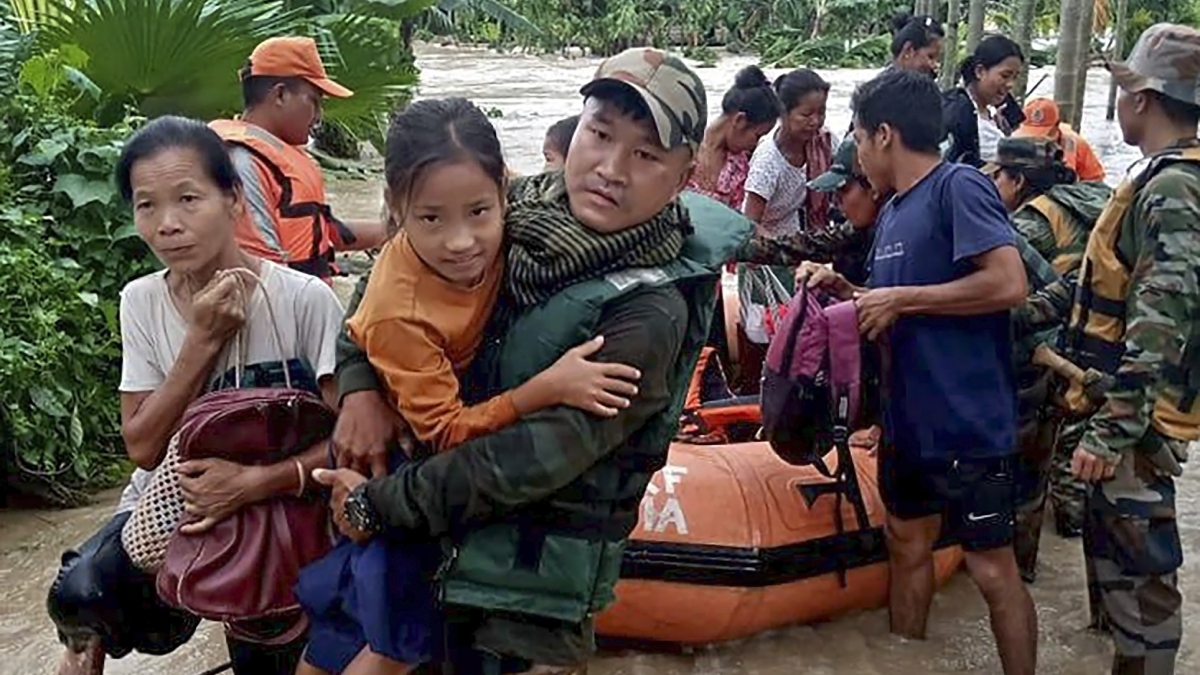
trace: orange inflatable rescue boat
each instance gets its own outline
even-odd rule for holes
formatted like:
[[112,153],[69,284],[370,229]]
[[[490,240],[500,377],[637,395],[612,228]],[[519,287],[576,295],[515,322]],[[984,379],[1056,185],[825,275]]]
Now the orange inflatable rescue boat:
[[[666,465],[654,476],[643,499],[639,522],[626,551],[615,603],[597,617],[597,633],[605,637],[694,645],[738,639],[772,628],[820,621],[857,610],[885,606],[889,581],[882,529],[885,513],[876,482],[876,460],[865,450],[851,450],[868,527],[859,527],[853,503],[827,490],[834,485],[814,467],[794,467],[778,458],[767,442],[754,442],[761,420],[756,396],[729,399],[727,387],[716,386],[727,395],[725,400],[713,400],[712,383],[726,380],[711,350],[706,350],[694,376],[681,432],[693,442],[673,442]],[[935,576],[940,586],[957,570],[963,559],[959,548],[939,540],[935,556]],[[836,453],[831,452],[825,463],[836,466]]]

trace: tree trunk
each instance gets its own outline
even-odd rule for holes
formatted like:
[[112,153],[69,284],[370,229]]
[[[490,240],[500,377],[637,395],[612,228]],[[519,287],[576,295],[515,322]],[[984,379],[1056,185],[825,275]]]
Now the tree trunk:
[[1054,97],[1060,112],[1060,118],[1068,121],[1073,119],[1079,106],[1076,94],[1084,43],[1082,38],[1086,35],[1090,37],[1090,28],[1083,25],[1085,14],[1084,4],[1094,0],[1062,0],[1060,15],[1058,49],[1055,67],[1055,82]]
[[957,75],[959,51],[958,31],[960,20],[961,0],[949,0],[948,6],[947,19],[944,25],[945,35],[943,53],[943,62],[940,75],[940,83],[943,89],[948,89],[954,86]]
[[1091,60],[1091,52],[1093,33],[1093,23],[1095,15],[1095,2],[1091,0],[1085,0],[1082,4],[1084,16],[1080,31],[1080,52],[1075,94],[1076,107],[1073,115],[1068,121],[1076,130],[1080,127],[1085,106],[1087,77]]
[[[1112,59],[1116,61],[1123,60],[1125,56],[1125,33],[1127,29],[1128,0],[1118,0],[1116,12],[1114,42]],[[1106,113],[1106,120],[1110,121],[1114,120],[1117,91],[1116,81],[1110,78],[1110,85]]]
[[1079,50],[1077,71],[1078,75],[1075,81],[1075,99],[1076,105],[1073,115],[1068,118],[1064,115],[1064,120],[1078,130],[1081,123],[1084,110],[1086,106],[1086,93],[1087,79],[1090,63],[1092,59],[1092,47],[1094,35],[1093,23],[1095,15],[1095,0],[1084,0],[1081,4],[1082,17],[1079,38]]
[[[1016,11],[1016,18],[1013,33],[1013,38],[1021,48],[1028,60],[1032,50],[1032,42],[1037,0],[1018,0]],[[1013,94],[1018,101],[1024,101],[1028,84],[1029,70],[1028,67],[1021,70],[1014,85]]]
[[986,0],[970,0],[968,12],[968,29],[966,45],[966,51],[971,54],[982,39],[984,31],[985,18]]
[[938,3],[937,0],[915,0],[913,14],[916,16],[928,15],[932,16],[936,16]]

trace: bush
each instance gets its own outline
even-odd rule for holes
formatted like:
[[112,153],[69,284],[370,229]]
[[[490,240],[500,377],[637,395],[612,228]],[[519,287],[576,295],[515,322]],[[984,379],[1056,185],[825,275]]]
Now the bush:
[[5,290],[0,306],[0,455],[10,486],[62,504],[77,503],[84,497],[81,488],[109,483],[125,456],[119,434],[119,292],[125,283],[158,267],[137,235],[110,179],[122,144],[140,120],[132,116],[114,127],[102,128],[72,117],[56,99],[24,94],[0,96],[0,181],[0,284]]

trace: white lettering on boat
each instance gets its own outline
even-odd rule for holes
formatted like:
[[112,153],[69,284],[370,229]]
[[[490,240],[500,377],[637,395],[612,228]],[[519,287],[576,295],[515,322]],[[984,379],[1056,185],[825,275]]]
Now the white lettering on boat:
[[[673,527],[679,535],[688,535],[688,529],[686,517],[676,492],[676,488],[687,473],[687,468],[682,466],[666,465],[658,474],[661,478],[662,485],[661,489],[653,480],[648,485],[641,504],[643,529],[647,532],[663,533],[669,527]],[[659,494],[663,495],[661,508],[657,507]]]

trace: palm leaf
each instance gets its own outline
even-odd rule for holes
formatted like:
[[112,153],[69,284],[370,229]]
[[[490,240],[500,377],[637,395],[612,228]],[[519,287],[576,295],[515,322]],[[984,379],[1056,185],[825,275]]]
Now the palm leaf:
[[44,39],[56,44],[75,44],[91,57],[83,73],[111,98],[135,104],[148,116],[172,113],[210,119],[241,108],[237,72],[257,44],[266,37],[294,32],[299,13],[285,9],[282,2],[261,0],[93,0],[72,5],[66,0],[53,0],[61,11],[48,19]]
[[26,35],[22,34],[14,24],[4,12],[0,12],[0,83],[9,83],[15,80],[15,75],[19,70],[19,65],[26,54],[30,41]]
[[60,11],[59,4],[54,0],[8,0],[18,28],[23,32],[29,33],[45,23],[47,19],[57,15]]
[[328,123],[339,124],[360,140],[368,141],[382,150],[388,115],[402,100],[417,82],[417,71],[408,54],[400,50],[398,28],[393,20],[355,15],[328,17],[319,23],[316,37],[331,77],[354,92],[354,96],[344,99],[330,99],[325,102],[324,118]]

